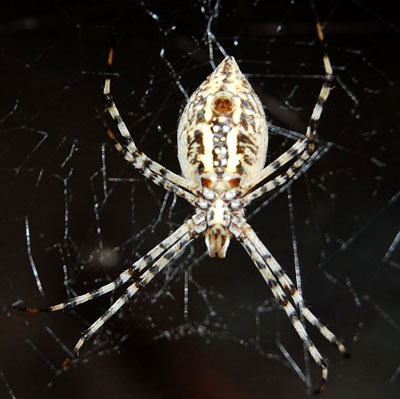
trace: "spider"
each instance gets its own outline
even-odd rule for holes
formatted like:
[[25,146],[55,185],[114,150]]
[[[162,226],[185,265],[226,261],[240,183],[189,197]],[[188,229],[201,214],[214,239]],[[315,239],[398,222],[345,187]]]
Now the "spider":
[[[296,141],[287,151],[265,167],[268,138],[268,127],[262,104],[232,56],[227,56],[194,92],[183,110],[177,131],[178,155],[182,176],[168,170],[139,151],[114,102],[111,92],[111,72],[115,48],[114,40],[109,52],[104,90],[104,97],[107,109],[115,123],[121,136],[119,140],[108,128],[107,133],[118,151],[145,177],[188,201],[195,209],[194,214],[169,236],[124,271],[113,281],[95,290],[44,309],[19,307],[29,312],[57,311],[71,308],[112,291],[126,283],[131,282],[121,297],[85,331],[73,350],[75,357],[84,343],[91,337],[140,289],[146,286],[169,262],[178,257],[193,240],[204,235],[209,257],[225,257],[231,238],[238,240],[247,252],[271,290],[277,302],[283,309],[313,359],[321,369],[322,379],[318,392],[322,391],[327,380],[328,368],[322,356],[309,337],[299,317],[302,317],[319,330],[326,339],[335,345],[342,354],[347,354],[345,347],[327,327],[323,325],[304,303],[303,298],[289,277],[246,221],[244,208],[257,198],[286,183],[296,174],[310,157],[315,149],[314,141],[323,106],[329,95],[333,74],[330,60],[327,54],[322,28],[316,14],[312,2],[319,42],[322,46],[325,78],[307,128],[305,136]],[[292,160],[294,164],[271,180],[264,181]],[[69,363],[68,357],[64,365]]]

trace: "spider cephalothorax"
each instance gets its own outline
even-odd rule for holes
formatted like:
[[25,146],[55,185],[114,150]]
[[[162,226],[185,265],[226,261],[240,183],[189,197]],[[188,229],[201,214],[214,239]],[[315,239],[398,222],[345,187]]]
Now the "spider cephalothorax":
[[194,219],[197,224],[196,229],[196,233],[204,233],[208,253],[210,257],[215,257],[224,258],[229,245],[233,230],[239,228],[235,224],[240,224],[244,219],[244,211],[239,200],[236,199],[236,189],[234,188],[224,192],[216,192],[204,187],[202,194],[203,198],[198,203],[199,208],[196,213]]

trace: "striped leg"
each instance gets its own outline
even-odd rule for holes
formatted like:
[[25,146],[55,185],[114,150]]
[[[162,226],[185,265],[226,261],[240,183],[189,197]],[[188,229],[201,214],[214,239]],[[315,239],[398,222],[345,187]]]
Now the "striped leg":
[[286,172],[279,175],[274,179],[266,183],[254,191],[244,194],[243,198],[247,200],[246,203],[251,201],[269,191],[287,182],[302,166],[311,156],[315,150],[315,146],[314,142],[323,107],[329,95],[333,78],[333,72],[329,57],[326,50],[326,43],[324,39],[323,31],[316,12],[314,2],[311,0],[311,6],[315,17],[317,34],[323,51],[323,61],[325,73],[324,81],[310,119],[306,132],[305,137],[299,140],[288,150],[277,159],[266,167],[244,185],[241,189],[245,191],[251,191],[254,187],[295,157],[297,158],[293,165]]
[[[109,137],[113,142],[116,148],[128,162],[132,163],[135,168],[142,174],[156,184],[166,189],[175,193],[186,200],[194,206],[196,203],[196,198],[193,194],[178,186],[169,180],[169,171],[158,164],[160,167],[159,175],[148,168],[148,162],[146,158],[155,164],[155,162],[150,160],[146,155],[137,151],[136,155],[131,153],[128,146],[123,146],[116,138],[110,129],[107,129],[107,133]],[[136,158],[140,155],[140,160]]]
[[274,173],[287,163],[296,157],[298,157],[307,147],[307,143],[305,138],[301,138],[294,143],[286,152],[282,154],[274,161],[266,166],[266,167],[253,177],[247,181],[245,183],[241,188],[242,190],[246,192],[250,190],[258,184]]
[[[109,318],[113,316],[117,311],[129,301],[132,296],[141,288],[146,286],[153,278],[156,275],[171,261],[181,255],[184,249],[194,238],[190,232],[186,232],[148,269],[134,282],[128,287],[122,296],[111,305],[109,309],[86,330],[73,349],[75,356],[77,356],[82,345],[92,337],[103,325]],[[64,363],[66,366],[69,362],[68,358]]]
[[139,276],[142,271],[161,255],[165,253],[168,249],[190,231],[192,226],[192,220],[190,219],[169,236],[156,246],[140,259],[133,263],[133,265],[124,271],[113,281],[97,289],[82,295],[70,299],[62,303],[48,307],[42,308],[35,308],[18,305],[14,306],[16,309],[32,313],[51,312],[67,309],[70,309],[93,299],[106,294],[115,290],[135,276]]
[[280,285],[284,290],[293,300],[299,313],[303,315],[308,322],[318,329],[323,336],[330,342],[335,345],[342,355],[347,355],[347,352],[344,346],[330,330],[318,320],[314,314],[305,306],[303,298],[289,277],[252,229],[246,230],[246,238],[253,247],[253,248],[262,258],[266,268],[270,269],[278,281]]
[[158,163],[152,160],[138,149],[113,100],[110,87],[111,83],[111,78],[110,78],[113,60],[115,37],[109,52],[107,67],[107,75],[104,88],[104,97],[107,108],[111,116],[115,122],[124,141],[124,144],[121,144],[109,129],[107,132],[118,151],[122,153],[125,159],[133,165],[141,174],[150,179],[155,183],[170,191],[174,191],[178,195],[188,200],[191,204],[195,204],[197,198],[193,195],[194,185],[186,179],[170,171]]
[[[316,317],[306,308],[308,312],[302,313],[301,307],[296,311],[289,299],[290,296],[297,305],[303,304],[303,300],[295,289],[291,281],[255,234],[251,227],[246,223],[241,228],[239,233],[235,228],[232,232],[241,243],[257,267],[259,271],[267,283],[277,301],[284,309],[291,323],[317,365],[321,368],[322,380],[317,392],[321,392],[324,388],[327,381],[328,373],[328,368],[322,356],[309,337],[304,327],[299,319],[298,314],[303,313],[304,317],[318,328],[325,338],[336,344],[341,352],[345,353],[344,347],[330,331],[318,321],[319,324],[315,323]],[[277,271],[275,275],[272,271],[271,263],[276,262],[273,266]],[[313,318],[309,319],[310,313]]]
[[[311,153],[303,152],[303,153],[286,172],[282,173],[277,176],[272,180],[265,183],[257,189],[249,192],[242,197],[242,201],[243,206],[246,206],[252,202],[252,201],[270,191],[274,190],[274,189],[283,185],[293,178],[298,171],[312,155]],[[276,162],[274,162],[270,165],[272,165]]]

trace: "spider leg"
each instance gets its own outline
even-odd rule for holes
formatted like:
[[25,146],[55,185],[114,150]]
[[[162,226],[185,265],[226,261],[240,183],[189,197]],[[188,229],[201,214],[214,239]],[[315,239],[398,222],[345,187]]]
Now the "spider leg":
[[[314,106],[306,132],[305,137],[298,140],[283,154],[273,162],[267,166],[252,178],[247,181],[240,189],[245,192],[242,198],[247,199],[246,204],[257,198],[267,192],[287,182],[302,166],[311,156],[316,148],[314,143],[318,126],[320,120],[324,105],[329,95],[333,78],[333,72],[331,64],[326,48],[326,43],[324,38],[323,31],[316,12],[314,2],[311,0],[311,7],[314,14],[318,39],[320,42],[323,52],[323,61],[325,73],[324,81],[319,94],[317,101]],[[274,173],[284,165],[297,156],[297,161],[284,173],[277,176],[254,191],[252,189],[270,175]]]
[[109,52],[107,67],[107,76],[105,80],[104,90],[103,94],[108,111],[115,122],[121,135],[125,142],[122,145],[108,128],[107,132],[117,150],[122,153],[125,159],[129,162],[142,174],[153,181],[154,183],[163,187],[168,191],[172,191],[184,198],[192,204],[196,204],[196,198],[193,194],[194,186],[185,178],[170,171],[138,150],[134,141],[118,110],[111,94],[111,80],[110,76],[112,67],[114,51],[114,47],[115,38],[113,38],[113,42]]
[[287,171],[283,173],[278,175],[273,179],[265,183],[260,187],[254,190],[255,191],[250,191],[241,198],[243,206],[247,206],[249,204],[255,199],[285,184],[291,180],[296,174],[302,166],[305,166],[306,161],[311,158],[312,154],[308,154],[307,152],[304,152]]
[[[148,269],[134,282],[127,288],[123,295],[114,302],[104,314],[100,317],[85,331],[83,335],[78,341],[73,350],[75,356],[77,356],[82,345],[92,337],[103,325],[107,320],[111,317],[134,296],[139,289],[147,285],[168,263],[177,258],[182,254],[184,249],[189,243],[193,241],[195,237],[188,231],[182,235],[179,239],[164,252],[158,260],[154,262],[152,266]],[[64,363],[66,366],[69,362],[68,358]]]
[[[283,307],[291,323],[317,365],[321,368],[322,380],[317,392],[323,391],[328,377],[328,366],[320,353],[308,335],[298,316],[298,312],[304,315],[307,320],[317,327],[323,336],[331,342],[335,344],[342,353],[346,353],[344,347],[337,339],[332,332],[319,322],[315,322],[317,319],[308,309],[304,312],[301,307],[296,311],[289,299],[290,296],[296,304],[303,305],[303,300],[297,290],[294,290],[294,286],[289,278],[256,235],[250,225],[246,223],[239,228],[232,229],[231,231],[241,243],[253,261],[270,288],[279,305]],[[276,269],[276,274],[273,273],[272,269]]]
[[166,251],[175,243],[183,237],[189,230],[192,221],[188,220],[174,232],[137,261],[130,267],[122,272],[115,280],[99,288],[87,293],[77,296],[59,304],[43,308],[24,307],[18,304],[13,308],[31,313],[53,312],[59,310],[70,309],[98,297],[113,291],[131,279],[139,275],[145,268]]
[[256,234],[251,227],[246,233],[246,238],[262,258],[265,264],[272,272],[285,292],[292,298],[299,312],[304,316],[307,321],[319,330],[321,334],[330,342],[335,345],[342,355],[348,355],[345,347],[329,329],[319,321],[317,317],[313,314],[305,304],[303,298],[289,277]]
[[247,192],[260,183],[283,166],[294,158],[298,156],[307,148],[307,142],[305,138],[301,138],[294,143],[287,151],[279,156],[276,160],[269,164],[262,170],[253,177],[245,182],[241,188],[242,190]]

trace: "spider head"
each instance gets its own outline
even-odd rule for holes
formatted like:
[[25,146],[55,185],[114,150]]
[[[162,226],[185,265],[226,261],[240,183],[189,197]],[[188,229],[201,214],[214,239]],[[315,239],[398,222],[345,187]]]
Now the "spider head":
[[226,252],[230,242],[231,234],[228,228],[231,217],[228,205],[222,198],[218,197],[212,203],[207,212],[207,228],[205,232],[205,240],[209,256],[212,257],[218,256],[219,258],[223,258],[226,256]]
[[231,234],[228,229],[224,226],[219,224],[215,224],[207,229],[205,233],[205,240],[209,256],[212,257],[218,256],[220,258],[225,258],[228,247],[230,242]]

